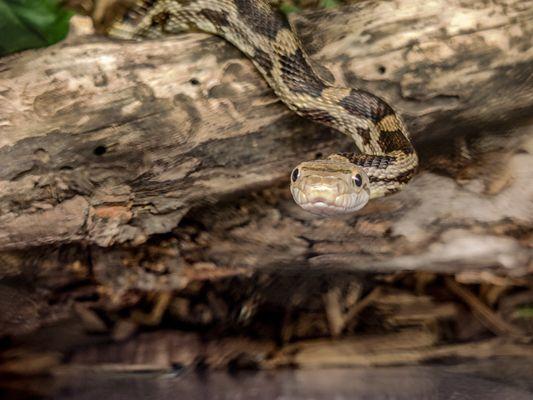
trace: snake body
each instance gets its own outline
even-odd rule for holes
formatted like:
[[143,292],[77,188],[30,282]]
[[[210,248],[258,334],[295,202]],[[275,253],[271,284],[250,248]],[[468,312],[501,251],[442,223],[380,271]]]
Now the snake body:
[[193,30],[219,35],[237,47],[250,59],[279,98],[292,110],[304,117],[333,128],[353,138],[360,152],[333,154],[325,159],[302,162],[291,173],[291,191],[296,202],[305,209],[318,214],[327,215],[351,212],[361,208],[372,198],[380,197],[397,191],[404,187],[416,172],[418,159],[401,118],[384,100],[364,90],[334,86],[324,80],[316,73],[308,56],[284,16],[272,8],[266,0],[134,0],[134,5],[109,27],[107,33],[111,36],[124,39],[151,38]]

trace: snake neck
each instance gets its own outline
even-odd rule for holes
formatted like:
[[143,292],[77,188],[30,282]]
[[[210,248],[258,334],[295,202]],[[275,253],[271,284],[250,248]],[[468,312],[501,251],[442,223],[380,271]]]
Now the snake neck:
[[364,90],[331,86],[316,73],[309,58],[285,17],[271,7],[266,0],[137,0],[135,5],[118,21],[110,26],[108,33],[112,36],[129,39],[140,37],[153,37],[193,30],[219,35],[241,50],[253,63],[279,98],[292,110],[304,117],[333,128],[351,137],[362,154],[342,154],[351,162],[363,168],[369,177],[371,185],[371,197],[378,197],[400,190],[416,172],[418,160],[402,120],[384,100]]

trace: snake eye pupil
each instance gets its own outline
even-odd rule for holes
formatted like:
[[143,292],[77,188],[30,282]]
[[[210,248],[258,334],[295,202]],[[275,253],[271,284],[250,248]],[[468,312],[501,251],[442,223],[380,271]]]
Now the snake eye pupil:
[[358,187],[361,187],[363,182],[362,176],[360,174],[356,174],[353,178],[353,180],[354,184]]
[[293,182],[296,182],[297,178],[298,180],[299,174],[299,169],[297,168],[295,169],[294,169],[291,175],[291,178]]

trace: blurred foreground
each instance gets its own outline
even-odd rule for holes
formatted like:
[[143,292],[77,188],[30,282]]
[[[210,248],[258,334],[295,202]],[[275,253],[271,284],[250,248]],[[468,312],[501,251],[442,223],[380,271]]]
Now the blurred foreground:
[[273,372],[194,372],[167,374],[134,373],[127,374],[110,371],[80,371],[58,376],[54,381],[41,380],[29,385],[25,382],[12,382],[9,391],[5,390],[2,394],[14,399],[37,398],[90,400],[97,399],[129,400],[162,399],[213,400],[239,400],[244,399],[267,400],[344,400],[353,399],[392,400],[505,400],[528,400],[533,398],[533,360],[498,359],[489,361],[450,366],[426,366],[350,369],[304,370],[285,370]]

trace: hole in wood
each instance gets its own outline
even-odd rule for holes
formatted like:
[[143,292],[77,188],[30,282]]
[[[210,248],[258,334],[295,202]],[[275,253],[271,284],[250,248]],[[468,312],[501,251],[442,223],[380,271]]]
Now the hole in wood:
[[105,154],[107,150],[107,148],[105,146],[101,145],[94,148],[93,153],[93,154],[97,156],[101,156]]

